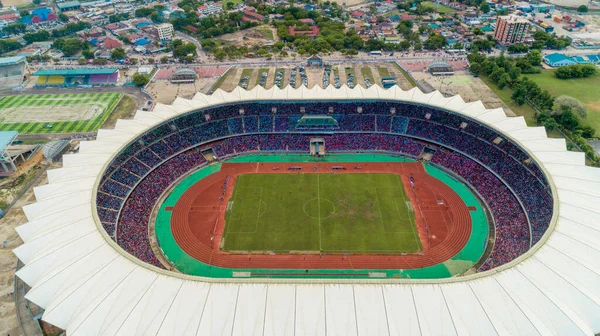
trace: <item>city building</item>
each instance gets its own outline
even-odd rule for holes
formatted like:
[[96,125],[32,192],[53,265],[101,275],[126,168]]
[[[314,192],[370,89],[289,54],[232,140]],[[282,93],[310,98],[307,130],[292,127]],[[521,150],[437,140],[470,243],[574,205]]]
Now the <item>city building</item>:
[[57,6],[60,12],[72,11],[79,10],[81,7],[81,5],[79,1],[68,1],[66,2],[58,3]]
[[25,56],[16,56],[14,57],[10,57],[0,58],[0,90],[12,89],[20,86],[23,81],[24,77],[27,67],[27,62]]
[[168,23],[164,23],[156,26],[157,33],[160,40],[172,40],[174,35],[174,29],[172,24]]
[[499,16],[497,22],[494,34],[495,39],[501,44],[505,45],[509,45],[513,44],[522,43],[524,40],[525,35],[529,28],[530,24],[526,19],[513,15],[506,16]]
[[217,14],[223,11],[223,7],[221,3],[220,2],[216,2],[216,3],[211,1],[206,3],[198,8],[198,15],[202,17],[203,16],[208,16]]

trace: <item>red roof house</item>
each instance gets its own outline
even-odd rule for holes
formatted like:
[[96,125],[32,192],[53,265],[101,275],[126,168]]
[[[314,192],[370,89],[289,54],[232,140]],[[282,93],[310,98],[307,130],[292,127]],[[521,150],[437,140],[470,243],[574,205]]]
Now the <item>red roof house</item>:
[[316,37],[319,33],[320,31],[318,27],[316,26],[311,26],[309,30],[296,30],[295,26],[290,26],[292,27],[289,27],[288,32],[291,36],[295,36],[296,34],[305,35],[312,38]]
[[243,20],[246,21],[253,21],[255,22],[262,21],[266,18],[265,17],[257,13],[251,11],[245,10],[243,12],[244,16]]
[[118,41],[114,39],[110,38],[106,38],[103,42],[104,46],[104,49],[108,49],[107,50],[116,48],[121,47],[122,44]]
[[358,11],[353,11],[350,15],[355,18],[362,18],[365,14],[365,13]]

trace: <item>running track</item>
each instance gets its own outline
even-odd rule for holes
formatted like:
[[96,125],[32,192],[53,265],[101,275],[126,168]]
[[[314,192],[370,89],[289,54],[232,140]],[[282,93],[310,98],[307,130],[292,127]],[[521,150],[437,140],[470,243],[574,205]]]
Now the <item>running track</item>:
[[[228,268],[305,269],[408,269],[428,267],[448,260],[460,251],[466,244],[471,234],[471,221],[468,207],[463,201],[450,187],[426,173],[422,163],[405,163],[392,162],[388,163],[224,163],[220,171],[201,180],[186,191],[177,202],[172,210],[171,223],[171,230],[176,241],[185,252],[199,261],[216,266]],[[335,254],[298,254],[278,255],[256,254],[232,254],[218,250],[224,228],[224,218],[227,201],[231,196],[237,175],[251,173],[298,173],[286,169],[291,166],[302,167],[302,173],[331,173],[331,166],[344,166],[348,169],[336,173],[393,173],[401,176],[407,194],[415,208],[417,228],[424,250],[419,254],[394,255],[356,254],[349,255]],[[230,178],[225,193],[223,203],[220,199],[225,179],[229,174]],[[412,174],[415,181],[415,192],[410,187],[408,174]],[[352,168],[356,166],[361,166],[360,171]],[[417,196],[420,206],[415,206]],[[317,171],[313,172],[314,165],[318,167]]]

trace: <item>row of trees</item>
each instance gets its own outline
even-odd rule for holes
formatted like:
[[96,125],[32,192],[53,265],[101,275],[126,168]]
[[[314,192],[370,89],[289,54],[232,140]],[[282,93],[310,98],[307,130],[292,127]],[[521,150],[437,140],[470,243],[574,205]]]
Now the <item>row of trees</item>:
[[555,76],[560,79],[579,78],[588,77],[596,74],[597,70],[596,66],[591,64],[574,64],[572,65],[559,67],[555,72]]
[[62,51],[64,56],[69,57],[73,56],[83,50],[84,56],[88,59],[94,58],[93,52],[91,51],[89,43],[86,41],[82,41],[77,38],[58,38],[53,41],[52,47]]
[[8,53],[9,52],[20,49],[22,46],[19,42],[13,39],[5,38],[7,39],[0,39],[0,54]]
[[559,129],[565,134],[594,161],[594,165],[600,165],[600,159],[595,153],[592,147],[588,145],[584,139],[594,137],[595,129],[581,123],[580,119],[586,116],[585,106],[575,98],[564,96],[555,99],[547,90],[543,90],[540,86],[528,77],[522,76],[523,68],[529,72],[531,67],[537,69],[541,61],[541,53],[537,50],[531,50],[525,57],[517,59],[510,59],[503,56],[495,57],[486,57],[486,55],[475,53],[469,54],[468,58],[471,63],[471,71],[484,74],[501,88],[508,86],[512,91],[511,98],[519,105],[528,104],[535,108],[537,122],[542,125],[549,131]]

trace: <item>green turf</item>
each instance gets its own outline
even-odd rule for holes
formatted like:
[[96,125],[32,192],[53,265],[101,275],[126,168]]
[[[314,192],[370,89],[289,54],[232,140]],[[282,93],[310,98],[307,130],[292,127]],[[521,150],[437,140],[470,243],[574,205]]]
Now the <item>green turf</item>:
[[[8,96],[0,98],[0,131],[4,131],[15,130],[22,134],[55,133],[72,133],[91,132],[95,131],[101,127],[104,121],[110,114],[118,103],[123,95],[116,93],[85,93],[81,94],[57,94]],[[91,119],[85,120],[62,121],[50,122],[12,122],[6,119],[3,114],[3,110],[10,108],[45,107],[50,108],[57,108],[87,104],[93,103],[104,103],[105,107],[101,112]]]
[[325,253],[408,253],[420,251],[421,245],[414,223],[414,214],[399,176],[392,174],[245,174],[237,178],[233,196],[228,204],[223,249],[227,251],[257,251],[283,253],[294,251],[319,251]]
[[[161,206],[156,219],[156,235],[162,250],[167,258],[180,271],[186,274],[217,278],[232,278],[236,272],[247,272],[254,277],[283,277],[302,278],[308,275],[312,278],[351,278],[369,272],[379,272],[384,273],[386,278],[401,278],[422,279],[445,278],[464,273],[479,260],[485,249],[488,236],[488,222],[483,209],[475,197],[468,188],[439,169],[426,165],[427,172],[445,183],[458,193],[468,206],[473,206],[475,210],[470,211],[473,231],[466,246],[457,254],[445,262],[425,268],[413,269],[374,269],[370,270],[360,269],[327,269],[309,270],[306,274],[298,275],[298,269],[236,269],[213,266],[201,262],[186,254],[176,242],[171,231],[171,219],[172,211],[167,211],[167,207],[173,207],[187,190],[200,180],[220,170],[221,164],[207,166],[194,173],[178,183]],[[288,154],[284,155],[264,155],[260,154],[237,157],[227,162],[369,162],[412,162],[412,160],[400,157],[380,154],[334,154],[319,158],[309,155]]]
[[363,77],[364,78],[369,78],[369,79],[372,85],[374,82],[374,78],[370,67],[362,67],[361,70],[360,70]]
[[532,107],[527,104],[519,105],[514,102],[511,97],[512,95],[512,90],[507,86],[501,89],[495,84],[494,84],[487,76],[483,75],[479,77],[500,99],[518,116],[523,116],[528,126],[538,126],[536,120],[535,111]]
[[420,3],[422,6],[428,8],[433,8],[437,13],[444,14],[454,13],[458,11],[450,7],[445,6],[441,4],[437,4],[431,1],[425,1]]
[[556,77],[553,70],[546,70],[538,74],[524,75],[538,84],[541,89],[549,91],[553,96],[557,97],[564,95],[573,97],[581,101],[586,107],[588,112],[586,118],[581,119],[583,123],[596,129],[597,134],[600,134],[600,75],[595,75],[587,78],[565,79],[560,79]]
[[405,77],[412,87],[416,87],[417,85],[415,81],[410,76],[401,66],[394,62],[395,63],[393,63],[397,70]]
[[380,77],[384,78],[388,77],[392,77],[389,72],[390,71],[386,68],[388,67],[380,66],[376,68],[377,69],[380,75]]

